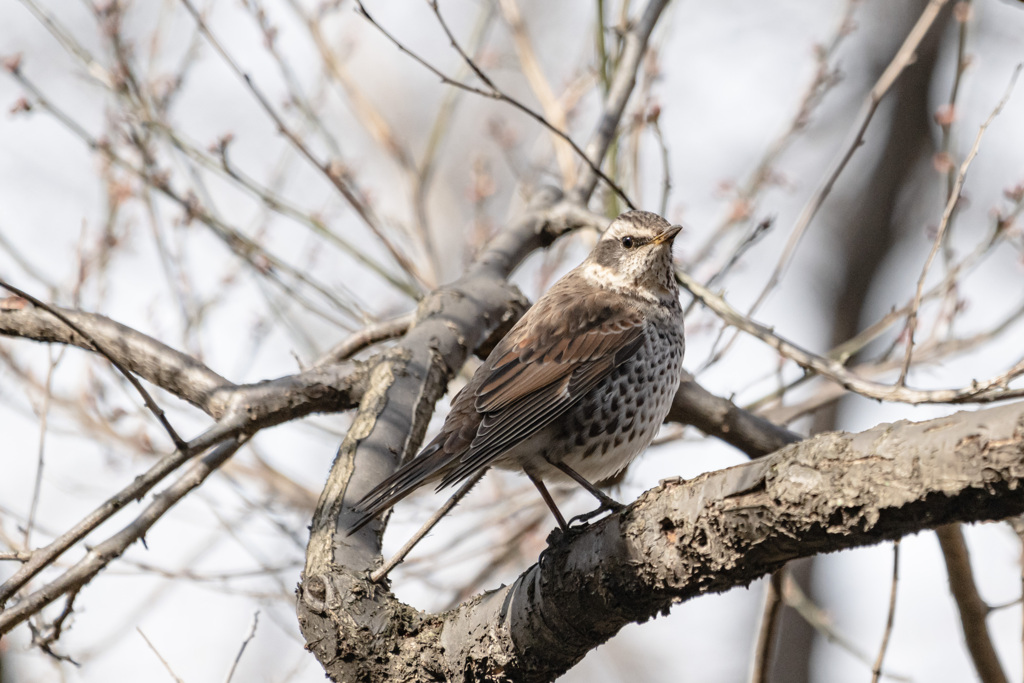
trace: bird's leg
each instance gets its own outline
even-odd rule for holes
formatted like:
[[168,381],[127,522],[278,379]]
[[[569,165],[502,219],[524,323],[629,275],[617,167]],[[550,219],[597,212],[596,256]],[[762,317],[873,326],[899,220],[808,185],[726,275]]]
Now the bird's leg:
[[616,501],[598,489],[585,478],[570,467],[563,463],[552,463],[556,467],[579,484],[596,498],[600,501],[600,506],[591,512],[578,515],[572,518],[569,523],[570,525],[576,521],[586,522],[605,511],[617,512],[623,509],[624,505]]
[[524,471],[537,489],[546,504],[552,513],[558,523],[560,528],[564,531],[568,529],[568,525],[553,499],[541,480],[528,471]]

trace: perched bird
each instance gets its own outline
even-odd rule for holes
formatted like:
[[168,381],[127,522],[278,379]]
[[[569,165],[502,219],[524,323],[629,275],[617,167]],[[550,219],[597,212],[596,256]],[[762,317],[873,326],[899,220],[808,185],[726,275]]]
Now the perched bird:
[[527,473],[563,530],[568,526],[543,483],[574,480],[598,498],[602,505],[584,518],[622,507],[591,484],[618,474],[649,445],[668,412],[678,387],[684,347],[683,316],[671,260],[672,242],[681,229],[653,213],[631,210],[614,220],[584,262],[561,278],[534,304],[498,344],[462,390],[453,398],[451,410],[439,434],[416,456],[357,502],[354,508],[362,514],[350,530],[350,534],[425,483],[439,481],[438,489],[453,485],[486,468],[493,466]]

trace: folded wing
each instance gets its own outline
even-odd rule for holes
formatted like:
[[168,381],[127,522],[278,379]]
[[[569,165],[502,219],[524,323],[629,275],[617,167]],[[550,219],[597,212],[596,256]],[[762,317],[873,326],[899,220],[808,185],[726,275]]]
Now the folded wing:
[[421,453],[368,493],[355,507],[365,513],[351,530],[355,530],[429,480],[442,476],[438,489],[457,483],[492,463],[494,459],[560,417],[638,350],[644,340],[643,318],[635,308],[601,290],[589,289],[587,296],[580,296],[578,288],[561,286],[567,281],[562,280],[537,302],[499,344],[469,382],[452,401],[452,409],[440,433]]

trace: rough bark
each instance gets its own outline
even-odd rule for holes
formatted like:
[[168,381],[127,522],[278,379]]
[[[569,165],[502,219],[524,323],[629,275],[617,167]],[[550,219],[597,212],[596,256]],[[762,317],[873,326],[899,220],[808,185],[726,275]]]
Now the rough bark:
[[644,621],[691,597],[744,585],[796,558],[872,544],[950,522],[997,519],[1024,512],[1024,404],[1015,404],[918,423],[884,424],[859,434],[829,433],[785,448],[771,456],[684,482],[666,482],[645,494],[622,513],[565,536],[553,533],[547,551],[511,585],[476,597],[447,613],[427,615],[397,601],[386,587],[369,583],[366,570],[354,571],[360,544],[338,543],[334,548],[335,567],[307,575],[299,593],[299,615],[310,644],[334,680],[549,681],[630,622]]

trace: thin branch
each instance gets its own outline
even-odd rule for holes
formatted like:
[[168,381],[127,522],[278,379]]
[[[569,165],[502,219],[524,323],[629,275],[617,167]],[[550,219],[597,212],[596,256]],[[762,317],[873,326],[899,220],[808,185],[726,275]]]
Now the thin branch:
[[[594,191],[598,179],[608,181],[595,164],[604,158],[619,126],[626,105],[635,85],[636,77],[652,33],[666,5],[668,0],[650,0],[637,21],[623,34],[621,52],[605,98],[603,110],[596,130],[586,148],[585,158],[588,162],[569,198],[584,206]],[[635,208],[621,192],[617,192],[630,207]]]
[[254,613],[251,626],[247,635],[243,640],[240,646],[230,669],[224,683],[231,683],[238,664],[246,648],[255,636],[258,625],[260,611],[258,610]]
[[190,0],[180,0],[192,16],[200,30],[228,66],[245,84],[262,108],[272,120],[280,133],[284,135],[300,154],[322,173],[346,200],[404,271],[414,276],[418,275],[418,269],[393,243],[387,236],[372,209],[358,194],[358,190],[350,188],[351,178],[343,170],[339,162],[325,162],[318,159],[305,143],[289,128],[263,93],[255,84],[250,75],[241,69],[209,29],[202,15]]
[[34,526],[41,491],[45,460],[45,447],[51,401],[53,394],[52,388],[53,378],[56,368],[63,356],[63,348],[54,359],[52,348],[46,376],[43,386],[42,405],[38,408],[39,422],[39,432],[37,452],[37,465],[27,519],[24,526],[23,545],[26,549],[31,547],[31,537]]
[[1003,670],[989,634],[986,618],[990,610],[978,593],[971,566],[969,553],[960,524],[951,524],[940,527],[936,530],[947,569],[950,590],[956,602],[968,651],[980,681],[984,683],[1007,683],[1007,678]]
[[[767,217],[754,226],[736,247],[732,251],[727,261],[705,281],[704,287],[710,288],[723,279],[741,260],[744,254],[764,237],[774,224],[774,217]],[[684,316],[688,316],[697,305],[698,301],[694,298],[684,311]],[[703,365],[708,366],[720,356],[712,353],[711,358]]]
[[[463,49],[454,36],[440,12],[437,0],[428,0],[441,26],[453,47],[473,72],[489,89],[490,97],[510,104],[540,123],[551,132],[570,146],[575,153],[580,156],[591,172],[595,173],[632,209],[636,208],[622,188],[601,170],[599,161],[604,154],[592,158],[586,155],[582,149],[572,140],[568,133],[563,131],[545,116],[534,111],[519,100],[508,95],[498,87]],[[508,18],[508,10],[502,2],[503,10]]]
[[0,280],[0,286],[30,302],[35,306],[48,312],[85,340],[101,355],[105,358],[128,380],[143,399],[146,406],[154,415],[170,437],[175,447],[180,451],[186,446],[186,442],[181,438],[170,424],[164,412],[138,380],[106,347],[57,309],[14,286]]
[[936,237],[920,274],[907,323],[907,338],[905,355],[898,382],[901,386],[905,384],[912,358],[918,312],[928,271],[943,242],[946,229],[958,204],[966,175],[971,164],[978,153],[981,141],[988,127],[1001,112],[1011,96],[1023,65],[1018,63],[1013,72],[1008,87],[999,103],[980,127],[972,147],[961,166],[952,190],[949,195]]
[[199,459],[175,482],[160,494],[129,524],[88,551],[83,558],[58,576],[21,599],[17,604],[9,606],[0,614],[0,634],[4,634],[66,593],[76,591],[89,582],[112,561],[121,556],[130,545],[143,538],[148,531],[169,509],[200,484],[232,456],[248,437],[241,437],[221,444]]
[[[958,117],[958,98],[964,74],[972,60],[967,52],[968,29],[973,12],[972,0],[965,0],[955,3],[953,10],[954,19],[959,25],[957,44],[957,64],[947,103],[936,112],[935,119],[939,126],[942,134],[936,163],[946,164],[946,189],[945,196],[947,200],[953,193],[957,175],[953,154],[953,125]],[[949,233],[952,228],[952,217],[943,248],[944,259],[948,265],[954,256]],[[950,288],[950,295],[954,291]]]
[[705,305],[712,310],[726,322],[759,339],[773,348],[780,354],[801,366],[833,381],[847,389],[869,398],[914,404],[925,403],[958,403],[999,401],[1024,396],[1024,389],[1012,389],[1006,388],[1010,381],[1024,374],[1024,357],[1003,374],[981,381],[974,380],[969,386],[955,389],[917,390],[898,385],[887,385],[862,378],[851,372],[839,361],[812,353],[776,334],[769,328],[739,313],[722,298],[709,290],[685,273],[676,271],[678,281]]
[[662,168],[662,191],[660,200],[658,213],[663,216],[667,215],[669,198],[671,193],[672,185],[672,180],[669,149],[659,123],[659,118],[656,116],[652,116],[651,125],[659,149]]
[[361,1],[357,0],[358,12],[400,50],[434,74],[446,84],[491,99],[505,102],[529,116],[570,145],[575,153],[581,158],[593,174],[602,180],[632,208],[635,208],[623,190],[597,166],[590,156],[574,142],[567,133],[558,129],[542,115],[534,111],[518,100],[508,95],[494,85],[486,75],[464,51],[450,32],[439,11],[437,15],[453,46],[480,79],[488,86],[489,90],[475,87],[449,77],[417,54],[413,52],[379,24],[369,13]]
[[747,313],[751,315],[758,310],[768,295],[777,285],[790,262],[795,250],[817,213],[856,151],[862,145],[865,133],[881,101],[906,68],[915,62],[916,50],[938,17],[941,10],[948,0],[930,0],[894,57],[871,89],[859,115],[860,121],[853,133],[852,138],[834,164],[832,169],[815,191],[800,214],[777,264],[764,288]]
[[772,573],[766,587],[761,623],[757,642],[755,648],[755,653],[751,683],[766,683],[769,679],[769,675],[772,663],[772,653],[777,644],[776,635],[780,610],[783,603],[782,598],[782,584],[783,578],[787,573],[785,567]]
[[414,299],[421,294],[416,288],[387,270],[382,264],[351,241],[328,227],[324,222],[304,211],[256,180],[230,161],[230,137],[221,137],[216,146],[217,159],[189,141],[179,132],[162,122],[150,120],[144,123],[158,132],[191,160],[230,179],[261,202],[266,207],[307,227],[317,235],[329,241],[370,269],[398,291]]
[[883,663],[893,628],[899,575],[899,558],[900,540],[896,539],[893,543],[893,568],[889,604],[885,629],[877,657],[873,666],[871,683],[877,683],[882,672]]
[[[504,18],[510,29],[522,72],[535,96],[539,102],[546,118],[557,130],[568,130],[568,123],[566,113],[543,71],[527,32],[519,5],[518,0],[500,0],[499,4]],[[560,134],[552,133],[552,142],[562,177],[562,185],[565,190],[571,187],[576,183],[576,170],[574,166],[573,149]],[[436,13],[439,12],[436,0],[430,3]]]
[[[79,593],[78,589],[69,592],[65,600],[63,608],[57,618],[49,625],[38,626],[29,620],[29,627],[32,634],[32,647],[38,647],[44,652],[58,661],[65,661],[79,667],[78,662],[68,655],[58,654],[52,647],[60,637],[69,618],[74,612],[74,603]],[[43,621],[40,616],[39,622]]]
[[354,317],[359,317],[344,300],[338,298],[329,288],[313,279],[300,269],[289,264],[268,251],[250,238],[242,234],[204,208],[192,192],[183,193],[174,189],[163,172],[150,168],[139,168],[119,155],[108,141],[95,138],[68,114],[57,107],[23,74],[18,64],[7,64],[7,71],[35,97],[38,103],[92,150],[99,152],[108,160],[131,173],[147,185],[176,203],[185,213],[186,220],[198,220],[205,225],[238,257],[260,275],[269,279],[309,310],[344,329],[349,327],[336,318],[333,310],[328,310],[308,300],[304,294],[282,280],[277,270],[309,286],[326,299],[332,307],[347,312]]
[[33,550],[29,559],[0,586],[0,607],[29,581],[87,535],[131,502],[139,500],[161,481],[196,455],[227,440],[241,439],[262,429],[320,411],[340,410],[357,404],[362,396],[367,375],[364,369],[333,366],[328,368],[314,369],[297,375],[241,387],[226,400],[218,423],[188,443],[185,448],[165,456],[46,546]]
[[439,509],[435,511],[413,536],[386,562],[371,574],[370,580],[374,583],[378,583],[389,574],[391,570],[403,561],[408,554],[459,501],[476,485],[487,471],[483,470],[468,478],[446,501]]
[[140,628],[137,627],[136,630],[150,649],[158,659],[172,679],[177,683],[185,683],[183,679],[176,675],[170,665],[155,646]]
[[39,283],[48,291],[56,291],[58,288],[50,278],[50,273],[45,273],[28,259],[25,255],[20,252],[4,233],[5,229],[0,227],[0,246],[23,271],[27,275]]
[[839,70],[830,63],[844,41],[854,30],[853,16],[860,0],[846,0],[842,13],[830,38],[823,44],[815,47],[815,69],[813,78],[806,88],[794,114],[786,128],[771,144],[762,156],[754,170],[740,187],[736,188],[727,215],[688,259],[689,264],[703,263],[722,242],[731,228],[750,217],[755,210],[757,195],[773,182],[777,175],[775,168],[778,161],[802,131],[806,129],[815,111],[827,95],[840,80]]
[[410,328],[414,321],[416,315],[415,311],[364,327],[337,344],[315,362],[315,366],[334,364],[349,359],[357,353],[374,344],[401,336]]
[[191,356],[178,351],[149,336],[101,315],[52,306],[36,308],[27,307],[20,309],[0,307],[0,334],[16,336],[43,342],[69,344],[88,350],[104,353],[105,357],[112,358],[124,369],[216,416],[214,407],[220,397],[217,393],[235,389],[236,385],[214,372]]
[[[835,644],[868,667],[873,667],[873,660],[851,640],[840,633],[835,629],[827,612],[812,601],[803,591],[791,575],[787,573],[784,578],[783,593],[785,604],[793,609],[813,628],[829,642]],[[911,682],[910,677],[883,670],[882,676],[893,680]]]

